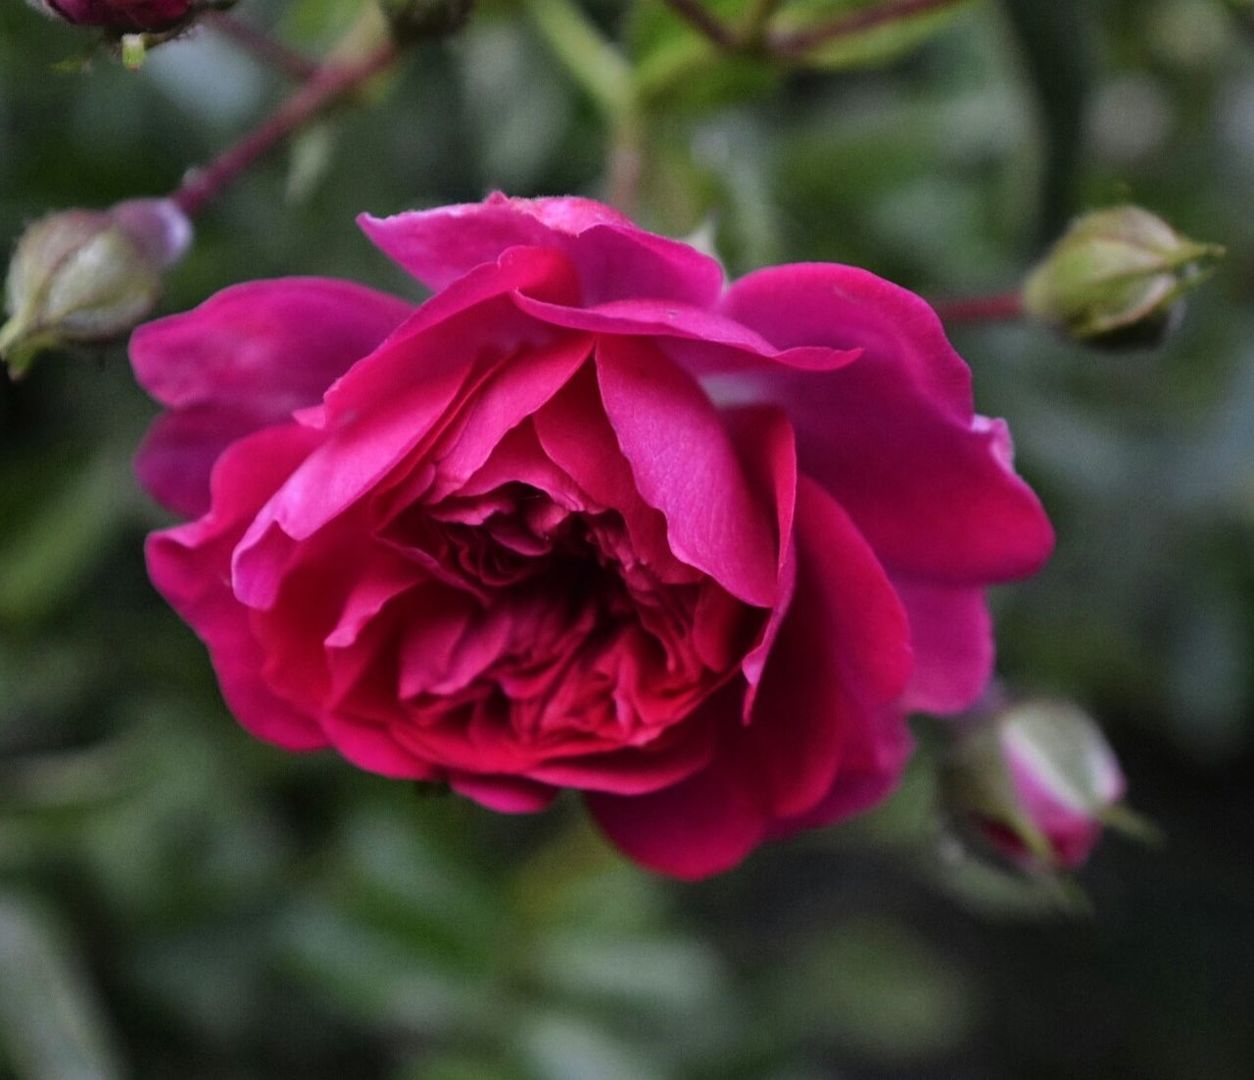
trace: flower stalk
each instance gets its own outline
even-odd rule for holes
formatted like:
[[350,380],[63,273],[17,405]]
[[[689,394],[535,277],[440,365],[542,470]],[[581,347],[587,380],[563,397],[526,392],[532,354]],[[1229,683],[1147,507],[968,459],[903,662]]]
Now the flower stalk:
[[188,217],[194,217],[258,160],[310,121],[392,65],[400,54],[400,47],[391,41],[377,47],[361,59],[347,63],[332,63],[323,67],[289,98],[267,120],[204,167],[191,171],[170,197]]

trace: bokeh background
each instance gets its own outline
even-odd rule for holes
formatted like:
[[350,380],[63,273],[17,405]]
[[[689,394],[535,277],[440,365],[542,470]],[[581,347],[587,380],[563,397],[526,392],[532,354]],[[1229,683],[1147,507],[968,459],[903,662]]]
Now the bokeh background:
[[[141,537],[164,519],[134,486],[129,460],[154,410],[132,382],[122,348],[46,357],[22,384],[0,380],[0,1076],[32,1080],[129,1077],[439,1080],[643,1080],[655,1078],[1100,1078],[1245,1080],[1254,1062],[1254,757],[1251,753],[1254,683],[1254,27],[1223,0],[983,0],[912,49],[873,64],[782,74],[742,61],[673,84],[652,103],[638,217],[677,236],[705,226],[734,274],[777,260],[856,262],[935,297],[1005,289],[1076,210],[1132,199],[1230,254],[1164,350],[1115,356],[1084,351],[1028,326],[954,328],[985,412],[1011,419],[1021,463],[1058,524],[1059,553],[1038,580],[998,592],[1002,676],[1015,688],[1076,698],[1103,721],[1128,771],[1133,805],[1163,831],[1158,847],[1109,838],[1077,880],[1088,901],[1060,906],[1055,891],[967,857],[939,828],[929,736],[899,796],[865,820],[765,848],[736,871],[700,885],[672,884],[619,860],[566,801],[541,818],[511,819],[357,772],[329,755],[291,756],[248,739],[222,707],[204,651],[146,583]],[[354,215],[510,193],[598,193],[606,154],[605,123],[549,50],[522,4],[497,0],[452,45],[421,48],[401,74],[271,159],[204,216],[193,253],[174,273],[163,309],[180,310],[238,279],[294,273],[331,274],[411,290],[355,230]],[[105,58],[72,72],[86,39],[9,0],[0,1],[0,245],[46,210],[160,193],[266,112],[285,84],[208,31],[159,50],[138,75]],[[245,0],[236,12],[315,53],[352,21],[357,0]],[[665,48],[692,48],[655,0],[587,0],[585,12],[646,64]]]

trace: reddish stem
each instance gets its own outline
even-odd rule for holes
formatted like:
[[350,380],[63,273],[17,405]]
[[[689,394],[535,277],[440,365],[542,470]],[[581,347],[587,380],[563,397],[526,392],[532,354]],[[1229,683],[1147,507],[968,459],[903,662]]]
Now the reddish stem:
[[191,170],[170,197],[189,217],[193,217],[259,159],[279,143],[327,108],[391,65],[399,55],[397,47],[390,43],[380,47],[359,61],[322,67],[263,123],[204,167]]
[[262,31],[224,12],[208,11],[201,16],[201,21],[217,32],[230,39],[257,59],[296,80],[301,81],[311,78],[319,71],[318,64],[297,51],[271,37]]
[[892,0],[881,5],[857,11],[808,29],[771,36],[768,43],[771,54],[783,57],[799,56],[846,36],[906,18],[953,6],[963,0]]
[[700,0],[666,0],[669,6],[681,17],[712,42],[721,48],[730,49],[738,46],[739,42],[736,34],[708,10]]
[[978,323],[1015,321],[1023,317],[1022,297],[1017,291],[1001,294],[979,297],[937,301],[933,302],[933,308],[945,323]]

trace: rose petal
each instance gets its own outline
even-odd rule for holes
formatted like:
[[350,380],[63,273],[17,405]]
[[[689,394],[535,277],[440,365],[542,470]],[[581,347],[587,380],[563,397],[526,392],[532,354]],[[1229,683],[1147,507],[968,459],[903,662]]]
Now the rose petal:
[[984,691],[992,674],[994,657],[993,627],[983,589],[922,584],[900,576],[894,576],[894,583],[908,614],[915,662],[913,672],[901,703],[905,710],[945,715],[960,712],[970,707]]
[[481,264],[495,261],[505,251],[514,246],[547,247],[566,253],[577,269],[585,303],[593,304],[619,298],[650,297],[682,300],[704,307],[716,302],[724,277],[718,263],[684,244],[639,230],[627,219],[610,208],[583,198],[516,199],[496,193],[480,204],[466,204],[405,213],[382,219],[363,214],[358,222],[378,248],[434,290],[442,289]]
[[834,494],[891,570],[936,583],[979,584],[1025,576],[1038,570],[1052,549],[1052,531],[1035,495],[1012,471],[1005,426],[973,416],[969,371],[947,342],[938,318],[923,300],[864,271],[848,267],[815,264],[779,267],[752,274],[732,285],[721,308],[781,348],[819,344],[840,348],[862,346],[862,358],[836,372],[810,376],[781,371],[768,378],[753,374],[725,380],[710,390],[720,400],[777,402],[787,410],[796,428],[801,467]]
[[150,535],[146,548],[149,575],[155,586],[208,646],[225,700],[241,724],[258,738],[296,751],[326,746],[327,740],[316,720],[275,695],[261,677],[264,656],[249,627],[249,612],[234,599],[225,583],[231,548],[257,504],[309,451],[317,437],[292,424],[262,430],[235,443],[221,456],[213,474],[214,507],[204,519]]
[[158,420],[137,457],[139,481],[161,504],[190,517],[208,507],[208,476],[213,462],[229,442],[251,431],[286,419],[292,412],[317,402],[326,388],[354,362],[374,349],[412,310],[412,304],[351,283],[318,277],[246,283],[223,290],[195,309],[148,323],[134,331],[129,348],[136,377],[154,398],[177,411]]
[[911,672],[909,629],[902,604],[874,554],[840,506],[814,482],[802,476],[797,488],[797,590],[765,668],[750,725],[744,730],[772,818],[792,817],[812,807],[830,790],[852,741],[875,727],[877,711],[899,696]]
[[654,348],[633,338],[601,339],[596,356],[601,398],[642,497],[666,516],[671,549],[682,560],[715,578],[732,594],[751,604],[769,608],[777,598],[779,557],[773,518],[775,509],[760,502],[751,491],[721,419],[695,381]]

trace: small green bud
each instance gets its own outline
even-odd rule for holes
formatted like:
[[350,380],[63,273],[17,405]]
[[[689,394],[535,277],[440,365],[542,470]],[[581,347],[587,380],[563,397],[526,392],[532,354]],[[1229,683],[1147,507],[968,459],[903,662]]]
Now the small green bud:
[[395,40],[402,43],[409,43],[420,39],[438,37],[456,32],[467,22],[473,10],[474,0],[378,0],[387,19]]
[[107,211],[70,210],[52,214],[31,225],[20,238],[7,274],[5,304],[9,319],[0,330],[0,359],[8,363],[12,377],[23,375],[39,351],[62,344],[103,342],[119,338],[150,313],[161,292],[163,271],[179,259],[191,239],[191,225],[175,204],[163,198],[124,202]]
[[1110,348],[1151,346],[1161,342],[1181,312],[1180,298],[1211,275],[1213,262],[1225,253],[1221,246],[1192,242],[1159,218],[1138,207],[1125,205],[1088,213],[1077,219],[1025,281],[1022,303],[1027,314],[1055,326],[1067,336],[1092,345]]

